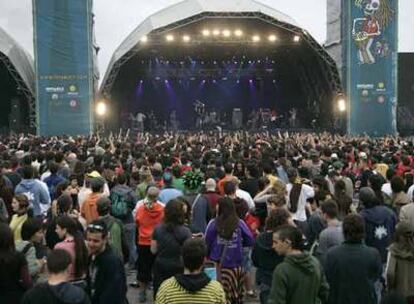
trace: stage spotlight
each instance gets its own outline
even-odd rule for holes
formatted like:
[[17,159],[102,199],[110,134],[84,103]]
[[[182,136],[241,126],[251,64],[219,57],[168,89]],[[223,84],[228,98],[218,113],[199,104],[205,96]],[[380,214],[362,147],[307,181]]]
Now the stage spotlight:
[[174,41],[174,36],[170,34],[166,36],[166,40],[169,41],[169,42]]
[[202,83],[206,83],[206,80],[203,80]]
[[299,42],[300,40],[300,36],[296,35],[295,35],[293,39],[294,42]]
[[214,36],[218,36],[220,34],[220,30],[216,29],[214,31],[213,29],[213,34]]
[[260,40],[260,36],[256,35],[255,34],[252,38],[253,42],[259,42]]
[[140,42],[146,43],[148,41],[148,37],[147,36],[143,36],[140,40],[142,41]]
[[250,78],[249,83],[253,83],[253,80],[251,79]]
[[230,30],[226,30],[228,29],[224,30],[223,31],[222,33],[224,37],[230,37],[231,33]]
[[278,38],[274,35],[270,35],[268,38],[269,41],[271,42],[275,42],[277,39]]
[[209,36],[210,36],[210,30],[205,29],[205,30],[202,31],[202,35],[206,37]]
[[239,84],[240,82],[240,80],[235,81]]
[[140,80],[140,83],[143,83],[143,80]]
[[236,35],[234,36],[240,37],[244,34],[243,33],[241,30],[237,29],[238,30],[235,30],[234,34]]
[[105,102],[98,102],[96,106],[96,114],[99,116],[104,116],[106,114],[107,110],[107,106]]
[[273,80],[273,83],[276,83],[276,80]]
[[338,110],[341,112],[345,112],[346,110],[346,101],[344,97],[340,97],[338,100]]
[[189,42],[190,40],[190,36],[186,35],[183,36],[183,41],[185,42]]
[[167,84],[169,81],[167,80],[163,81]]
[[216,80],[214,78],[213,83],[216,83]]

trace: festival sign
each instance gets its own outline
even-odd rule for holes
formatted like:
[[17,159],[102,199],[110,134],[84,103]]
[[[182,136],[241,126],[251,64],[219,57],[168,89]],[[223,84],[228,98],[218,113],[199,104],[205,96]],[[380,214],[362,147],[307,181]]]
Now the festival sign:
[[43,0],[33,0],[34,38],[36,75],[38,135],[83,134],[90,134],[92,130],[92,113],[93,89],[92,80],[93,74],[92,51],[92,0],[61,0],[57,1]]
[[374,136],[378,136],[396,133],[397,80],[398,36],[397,28],[398,0],[350,0],[346,1],[349,6],[348,59],[348,73],[347,78],[349,102],[350,108],[349,113],[348,130],[350,134],[361,134],[366,133]]

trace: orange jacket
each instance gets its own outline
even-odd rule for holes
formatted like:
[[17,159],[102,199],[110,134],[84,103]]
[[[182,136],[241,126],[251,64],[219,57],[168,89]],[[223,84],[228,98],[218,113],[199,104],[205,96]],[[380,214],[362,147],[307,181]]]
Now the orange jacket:
[[139,232],[138,237],[138,245],[150,246],[153,232],[156,226],[160,224],[163,218],[164,214],[164,206],[158,202],[154,202],[151,209],[148,209],[146,205],[142,204],[138,209],[136,213],[136,217],[135,218],[137,227]]
[[86,220],[88,224],[93,221],[99,218],[99,217],[96,204],[97,200],[101,197],[101,193],[91,193],[86,199],[82,205],[81,210],[81,214]]

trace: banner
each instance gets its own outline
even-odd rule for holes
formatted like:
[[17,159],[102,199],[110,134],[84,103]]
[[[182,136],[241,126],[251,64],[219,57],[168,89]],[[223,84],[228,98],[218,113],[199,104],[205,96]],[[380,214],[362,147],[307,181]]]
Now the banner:
[[348,115],[348,130],[350,134],[361,134],[366,133],[373,136],[379,136],[396,133],[397,79],[398,41],[398,31],[397,26],[398,20],[398,0],[347,0],[348,6],[348,58],[347,87],[350,107]]
[[56,1],[46,0],[33,0],[34,40],[36,75],[37,111],[38,135],[56,135],[67,134],[71,135],[90,134],[92,130],[93,80],[92,43],[92,0],[60,0]]

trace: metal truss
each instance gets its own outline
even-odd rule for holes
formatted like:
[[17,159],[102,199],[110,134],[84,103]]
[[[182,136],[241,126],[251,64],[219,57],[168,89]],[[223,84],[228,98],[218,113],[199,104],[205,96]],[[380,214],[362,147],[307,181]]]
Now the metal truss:
[[0,52],[0,60],[7,68],[17,85],[19,92],[22,92],[28,104],[29,116],[29,130],[34,132],[37,128],[37,124],[36,103],[35,98],[33,94],[27,86],[14,66],[6,55]]
[[[243,18],[258,19],[289,31],[296,35],[299,35],[303,40],[307,42],[312,49],[319,55],[319,63],[324,70],[326,70],[325,76],[330,88],[335,95],[343,92],[341,81],[335,61],[330,56],[324,48],[306,31],[296,26],[278,20],[260,12],[203,12],[159,28],[153,30],[149,35],[154,35],[164,33],[205,19],[236,18]],[[119,60],[115,62],[110,72],[101,92],[104,97],[110,97],[110,92],[119,72],[120,68],[131,58],[143,49],[143,44],[136,43],[138,44],[130,50],[123,56]],[[313,77],[306,77],[309,79],[313,79]],[[318,88],[319,92],[322,88]]]

